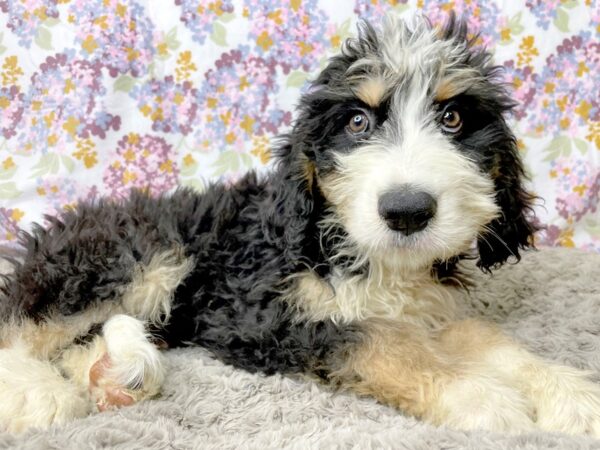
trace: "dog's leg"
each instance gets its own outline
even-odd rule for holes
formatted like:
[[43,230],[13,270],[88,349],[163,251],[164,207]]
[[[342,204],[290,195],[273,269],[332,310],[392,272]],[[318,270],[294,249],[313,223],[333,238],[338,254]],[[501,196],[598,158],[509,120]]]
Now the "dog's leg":
[[589,373],[562,365],[548,363],[524,349],[492,325],[473,320],[468,320],[451,325],[440,337],[441,343],[450,355],[459,355],[478,362],[488,367],[490,372],[495,373],[524,393],[535,408],[538,426],[544,430],[574,434],[592,434],[600,437],[600,386],[588,380]]
[[432,423],[463,429],[481,429],[510,432],[519,432],[534,428],[532,403],[524,395],[484,365],[471,362],[465,357],[449,354],[439,340],[427,335],[426,331],[418,327],[381,321],[368,321],[365,326],[365,337],[361,343],[349,348],[338,365],[340,369],[331,375],[341,384],[360,393],[373,396],[379,400]]
[[116,315],[107,321],[103,327],[102,336],[97,336],[90,345],[75,347],[65,352],[60,363],[62,369],[80,385],[88,388],[96,402],[99,410],[128,405],[140,400],[154,396],[159,393],[164,377],[164,369],[161,355],[157,347],[151,343],[142,321],[126,315]]
[[46,360],[35,359],[29,354],[28,349],[21,346],[0,349],[0,430],[12,432],[20,432],[30,427],[47,427],[53,424],[62,424],[76,418],[85,416],[92,411],[93,405],[86,390],[64,378],[55,366]]

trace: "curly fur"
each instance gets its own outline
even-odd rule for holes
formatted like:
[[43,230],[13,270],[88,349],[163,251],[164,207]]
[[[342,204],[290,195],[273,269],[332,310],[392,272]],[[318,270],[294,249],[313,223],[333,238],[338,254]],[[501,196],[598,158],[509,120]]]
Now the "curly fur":
[[[456,322],[465,278],[458,269],[461,258],[478,258],[478,266],[485,271],[498,267],[533,243],[532,197],[524,187],[524,173],[514,138],[503,116],[514,105],[499,80],[488,53],[469,42],[465,25],[453,19],[440,31],[420,17],[412,25],[388,18],[380,31],[363,23],[358,38],[349,40],[303,95],[293,130],[278,143],[275,169],[263,177],[251,172],[233,185],[213,184],[202,194],[185,188],[155,199],[137,191],[124,201],[103,200],[79,206],[22,235],[23,257],[14,260],[14,272],[6,277],[0,302],[4,322],[0,334],[1,344],[69,368],[75,380],[85,380],[99,349],[107,349],[103,361],[116,360],[124,370],[121,379],[163,379],[158,357],[135,360],[135,354],[147,355],[151,338],[140,327],[144,322],[154,336],[173,346],[197,344],[211,351],[220,360],[254,373],[304,373],[377,398],[432,422],[466,428],[480,427],[513,431],[534,425],[533,405],[544,405],[543,383],[556,391],[575,389],[591,393],[575,425],[558,431],[600,430],[600,416],[596,417],[597,389],[581,375],[560,367],[548,366],[495,331],[475,322]],[[423,229],[409,234],[388,227],[378,211],[377,200],[384,194],[408,185],[436,200],[437,210]],[[137,353],[114,343],[106,323],[118,316],[123,336],[136,335]],[[453,134],[442,126],[443,111],[450,106],[460,112],[464,127]],[[358,112],[368,119],[369,127],[359,134],[348,131],[348,123]],[[127,387],[133,398],[144,398],[143,392],[159,391],[155,385]],[[483,405],[464,416],[460,401]],[[500,370],[490,354],[512,361]],[[555,420],[553,405],[542,411]]]

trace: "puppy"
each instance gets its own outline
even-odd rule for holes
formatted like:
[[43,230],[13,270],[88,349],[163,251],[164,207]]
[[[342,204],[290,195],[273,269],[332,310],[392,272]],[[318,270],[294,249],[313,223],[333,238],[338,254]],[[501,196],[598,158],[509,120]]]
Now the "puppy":
[[461,297],[459,259],[473,256],[485,272],[497,267],[530,245],[534,229],[529,212],[532,198],[523,187],[523,170],[514,138],[503,116],[514,104],[500,83],[489,54],[469,41],[465,25],[452,19],[444,29],[433,28],[421,17],[411,25],[388,17],[378,30],[363,23],[358,38],[348,40],[302,97],[293,130],[280,140],[275,170],[262,178],[251,172],[233,186],[212,185],[203,194],[184,189],[156,199],[138,192],[122,203],[106,200],[82,205],[21,236],[23,254],[4,281],[0,306],[3,320],[0,335],[0,427],[10,431],[60,424],[93,411],[126,405],[158,394],[166,375],[152,334],[173,347],[193,343],[210,350],[221,361],[251,372],[311,375],[334,386],[372,397],[431,423],[458,428],[518,432],[536,429],[600,435],[600,389],[577,370],[541,361],[492,326],[475,320],[459,320]]

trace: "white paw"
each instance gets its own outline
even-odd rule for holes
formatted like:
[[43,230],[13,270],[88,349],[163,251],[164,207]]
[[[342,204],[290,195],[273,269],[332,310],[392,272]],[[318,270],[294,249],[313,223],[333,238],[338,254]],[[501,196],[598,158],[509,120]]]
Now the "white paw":
[[586,373],[568,367],[554,366],[541,376],[538,374],[539,383],[535,383],[537,388],[532,396],[537,410],[537,425],[544,430],[574,434],[590,434],[600,438],[600,386],[587,379]]
[[444,389],[441,401],[442,415],[436,422],[446,425],[452,428],[467,430],[486,430],[499,432],[518,433],[532,430],[536,427],[533,418],[533,407],[521,393],[507,385],[497,378],[478,376],[454,381]]
[[89,397],[83,389],[63,378],[56,368],[47,361],[42,361],[29,357],[23,349],[8,348],[0,350],[0,430],[11,432],[20,432],[32,427],[44,428],[54,424],[63,424],[75,418],[86,416],[91,410],[92,405]]
[[159,393],[164,377],[164,371],[161,354],[156,347],[149,340],[142,321],[126,315],[116,315],[106,322],[103,328],[103,334],[107,352],[97,361],[92,366],[89,373],[89,387],[99,409],[103,410],[113,407],[127,406],[137,401],[154,396]]

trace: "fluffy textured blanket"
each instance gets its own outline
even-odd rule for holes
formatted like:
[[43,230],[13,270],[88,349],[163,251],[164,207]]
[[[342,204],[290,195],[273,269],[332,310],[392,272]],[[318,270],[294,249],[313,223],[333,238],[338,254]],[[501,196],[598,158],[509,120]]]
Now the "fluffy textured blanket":
[[[344,393],[335,393],[311,381],[277,376],[266,377],[235,370],[214,360],[203,349],[172,349],[166,352],[169,375],[161,398],[113,412],[99,414],[45,431],[32,430],[19,436],[0,435],[0,447],[64,449],[105,448],[135,449],[140,448],[208,449],[279,448],[305,449],[309,448],[346,449],[390,448],[405,449],[532,449],[536,448],[575,449],[600,448],[600,442],[591,438],[542,433],[512,436],[481,432],[460,432],[427,425],[371,400]],[[600,255],[560,249],[546,249],[528,253],[520,264],[502,268],[492,277],[475,274],[476,284],[471,293],[471,312],[495,322],[539,355],[577,367],[600,370]]]

